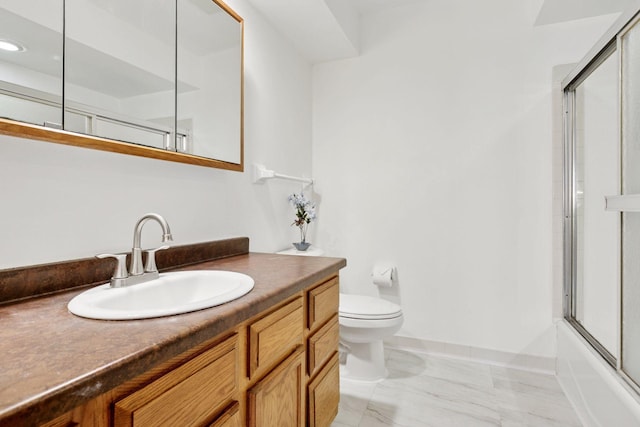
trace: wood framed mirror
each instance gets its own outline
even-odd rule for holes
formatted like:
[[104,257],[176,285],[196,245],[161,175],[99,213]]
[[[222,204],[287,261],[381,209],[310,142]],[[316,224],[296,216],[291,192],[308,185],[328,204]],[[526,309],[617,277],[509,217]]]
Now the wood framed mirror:
[[8,35],[0,37],[19,46],[15,51],[0,50],[0,133],[9,135],[89,148],[237,171],[243,171],[243,19],[219,0],[144,0],[132,3],[127,0],[37,0],[26,5],[20,0],[5,0],[0,10],[0,25]]

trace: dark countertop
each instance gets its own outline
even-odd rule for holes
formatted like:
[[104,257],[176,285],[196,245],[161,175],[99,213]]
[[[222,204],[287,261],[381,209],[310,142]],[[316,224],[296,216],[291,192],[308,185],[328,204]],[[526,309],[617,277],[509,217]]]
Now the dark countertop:
[[47,421],[147,371],[153,367],[223,332],[324,278],[336,273],[347,264],[343,258],[309,257],[270,254],[251,253],[197,264],[175,270],[221,269],[249,274],[255,281],[254,290],[239,299],[213,308],[190,313],[153,319],[126,321],[106,321],[81,318],[68,312],[67,303],[85,288],[29,299],[0,307],[0,425],[26,425]]

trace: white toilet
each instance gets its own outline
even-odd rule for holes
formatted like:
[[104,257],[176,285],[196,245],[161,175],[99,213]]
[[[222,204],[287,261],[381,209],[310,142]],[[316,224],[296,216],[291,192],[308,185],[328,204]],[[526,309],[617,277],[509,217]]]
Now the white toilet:
[[404,320],[401,308],[396,304],[383,299],[369,296],[344,294],[340,293],[339,314],[340,340],[343,348],[346,352],[346,363],[341,370],[342,378],[364,381],[380,381],[387,376],[384,357],[383,338],[393,335],[399,330]]
[[[400,329],[404,319],[400,306],[384,299],[370,296],[346,294],[339,293],[339,330],[341,348],[346,354],[346,363],[341,366],[340,373],[341,378],[371,382],[380,381],[387,376],[384,357],[383,338],[392,336]],[[321,256],[325,253],[319,248],[312,247],[304,253],[293,248],[277,252],[280,254],[306,256]],[[390,268],[387,266],[379,266],[382,270]],[[390,275],[387,280],[393,281]],[[377,270],[378,265],[373,268]]]

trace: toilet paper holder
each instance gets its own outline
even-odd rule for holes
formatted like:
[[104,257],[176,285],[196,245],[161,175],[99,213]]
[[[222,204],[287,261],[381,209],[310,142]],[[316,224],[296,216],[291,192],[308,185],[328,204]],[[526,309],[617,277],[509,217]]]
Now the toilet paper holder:
[[396,266],[389,264],[375,264],[371,273],[373,282],[376,286],[391,287],[396,276]]

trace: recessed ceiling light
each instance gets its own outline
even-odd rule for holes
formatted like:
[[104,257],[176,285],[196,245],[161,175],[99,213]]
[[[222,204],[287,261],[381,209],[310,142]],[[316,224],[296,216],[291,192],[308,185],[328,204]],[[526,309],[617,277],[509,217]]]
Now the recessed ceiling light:
[[15,42],[8,40],[4,40],[0,39],[0,49],[3,50],[13,52],[17,52],[26,51],[25,47]]

